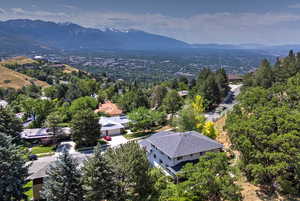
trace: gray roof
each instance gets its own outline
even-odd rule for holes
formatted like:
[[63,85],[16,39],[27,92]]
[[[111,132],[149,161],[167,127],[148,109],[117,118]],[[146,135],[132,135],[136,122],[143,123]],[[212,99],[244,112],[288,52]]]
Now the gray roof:
[[102,131],[106,131],[118,129],[124,129],[125,127],[123,125],[119,124],[105,124],[107,125],[102,125],[101,130]]
[[127,124],[131,121],[126,117],[128,116],[116,116],[114,117],[101,117],[99,121],[100,124],[104,125],[109,123],[114,124]]
[[155,134],[144,140],[139,143],[149,151],[151,144],[157,147],[161,151],[170,157],[173,158],[184,156],[196,153],[205,152],[213,150],[222,148],[223,145],[214,140],[210,139],[210,138],[199,133],[194,131],[187,132],[179,133],[169,132],[162,132]]
[[[51,165],[55,165],[55,161],[58,159],[54,156],[50,157],[47,157],[47,160],[39,159],[37,161],[33,161],[30,167],[29,168],[29,172],[30,176],[26,179],[31,180],[40,178],[44,178],[47,174],[46,174],[48,169],[50,166]],[[79,168],[83,163],[84,161],[90,157],[91,156],[86,156],[82,155],[80,156],[73,156],[73,158],[77,160],[79,163]]]

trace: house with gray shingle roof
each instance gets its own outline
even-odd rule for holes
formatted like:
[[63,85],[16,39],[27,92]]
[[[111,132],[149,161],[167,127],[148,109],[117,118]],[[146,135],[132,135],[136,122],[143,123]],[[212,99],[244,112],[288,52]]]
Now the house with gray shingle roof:
[[194,131],[184,132],[173,132],[162,132],[154,134],[148,138],[145,139],[140,142],[140,146],[141,146],[147,150],[148,159],[152,165],[156,166],[161,167],[166,170],[166,172],[172,175],[176,174],[186,163],[191,162],[197,162],[199,158],[207,152],[216,151],[222,151],[223,145],[212,139],[206,136]]

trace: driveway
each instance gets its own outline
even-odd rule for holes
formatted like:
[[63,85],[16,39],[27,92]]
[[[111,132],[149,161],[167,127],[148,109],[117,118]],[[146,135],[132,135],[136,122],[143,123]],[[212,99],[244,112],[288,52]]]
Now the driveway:
[[57,156],[64,151],[66,151],[70,153],[70,154],[74,154],[78,153],[75,149],[75,142],[71,141],[64,141],[66,142],[61,142],[58,146],[56,152],[56,154]]
[[109,141],[110,146],[113,147],[119,146],[119,145],[127,143],[128,141],[124,136],[120,135],[121,136],[112,136],[112,139],[113,140]]

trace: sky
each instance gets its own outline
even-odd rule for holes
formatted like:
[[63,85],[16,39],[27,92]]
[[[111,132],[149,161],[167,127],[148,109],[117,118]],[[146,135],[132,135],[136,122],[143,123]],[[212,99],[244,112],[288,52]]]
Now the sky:
[[148,32],[167,36],[190,43],[211,43],[234,44],[255,43],[271,45],[288,44],[300,44],[300,0],[1,0],[0,9],[0,20],[19,19],[37,19],[58,22],[72,22],[87,27],[97,28],[136,29]]

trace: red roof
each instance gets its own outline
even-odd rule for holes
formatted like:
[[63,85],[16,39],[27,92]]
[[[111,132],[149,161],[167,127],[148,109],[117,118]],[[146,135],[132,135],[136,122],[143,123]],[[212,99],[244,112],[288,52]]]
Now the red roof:
[[99,105],[99,108],[96,110],[95,111],[96,113],[101,112],[102,112],[108,115],[113,116],[117,116],[122,114],[123,112],[117,105],[109,101],[108,101],[103,104]]

